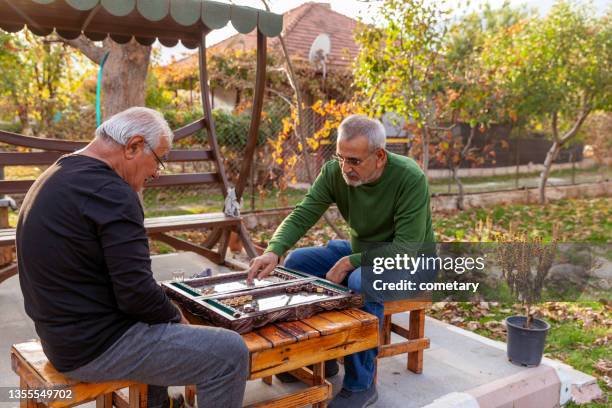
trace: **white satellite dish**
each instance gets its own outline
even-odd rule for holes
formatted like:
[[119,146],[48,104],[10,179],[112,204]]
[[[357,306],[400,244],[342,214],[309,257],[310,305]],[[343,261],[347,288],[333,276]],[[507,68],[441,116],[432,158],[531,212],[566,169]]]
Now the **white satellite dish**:
[[331,49],[331,40],[329,34],[322,33],[317,36],[313,42],[310,48],[309,55],[309,61],[318,68],[323,70],[323,74],[324,79],[326,75],[326,67]]

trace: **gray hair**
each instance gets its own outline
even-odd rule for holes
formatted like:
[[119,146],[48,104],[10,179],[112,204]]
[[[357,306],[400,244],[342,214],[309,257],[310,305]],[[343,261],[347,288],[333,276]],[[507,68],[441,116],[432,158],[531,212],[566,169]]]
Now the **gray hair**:
[[108,141],[113,141],[121,145],[126,145],[131,137],[138,135],[143,136],[147,145],[145,150],[150,150],[149,146],[154,149],[159,145],[160,137],[167,137],[170,146],[174,135],[166,121],[160,113],[152,109],[141,107],[133,107],[114,115],[99,126],[95,132],[96,137]]
[[386,132],[384,127],[380,121],[368,117],[364,115],[351,115],[344,119],[341,123],[338,129],[338,140],[344,140],[349,141],[357,137],[362,136],[367,138],[370,151],[373,151],[379,148],[385,148],[386,142]]

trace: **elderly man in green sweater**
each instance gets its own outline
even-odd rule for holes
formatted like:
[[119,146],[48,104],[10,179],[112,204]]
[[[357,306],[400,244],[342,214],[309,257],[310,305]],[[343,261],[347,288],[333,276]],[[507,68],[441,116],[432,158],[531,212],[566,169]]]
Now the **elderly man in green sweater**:
[[[427,179],[415,161],[410,158],[394,154],[385,150],[386,136],[384,126],[378,121],[358,114],[345,118],[339,128],[335,159],[327,162],[303,200],[276,230],[264,254],[252,260],[249,272],[249,279],[267,276],[278,264],[280,259],[319,219],[331,204],[335,203],[339,211],[350,227],[351,242],[331,240],[326,247],[299,248],[291,252],[284,261],[286,267],[329,279],[334,282],[347,284],[352,290],[361,291],[361,254],[367,244],[387,242],[402,243],[434,243]],[[345,357],[345,373],[343,388],[330,404],[330,408],[341,407],[364,407],[372,404],[378,399],[374,381],[377,349],[372,349]],[[362,310],[376,315],[382,322],[383,304],[375,302],[366,302]],[[335,369],[326,364],[328,372]]]

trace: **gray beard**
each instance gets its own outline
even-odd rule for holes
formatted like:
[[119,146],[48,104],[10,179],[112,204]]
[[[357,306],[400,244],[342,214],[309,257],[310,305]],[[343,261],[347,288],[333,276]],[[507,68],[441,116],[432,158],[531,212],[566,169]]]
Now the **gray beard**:
[[342,176],[347,185],[354,187],[358,187],[364,184],[364,181],[358,180],[360,181],[353,181],[348,179],[343,172]]
[[371,178],[367,180],[363,180],[353,181],[349,179],[348,178],[343,172],[342,176],[347,185],[354,187],[358,187],[364,184],[366,184],[375,181],[380,175],[378,177],[375,175],[371,177]]

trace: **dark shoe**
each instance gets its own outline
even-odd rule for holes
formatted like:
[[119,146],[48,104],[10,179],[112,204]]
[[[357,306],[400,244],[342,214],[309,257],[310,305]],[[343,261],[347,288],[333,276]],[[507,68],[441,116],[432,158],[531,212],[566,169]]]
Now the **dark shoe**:
[[370,406],[376,402],[378,398],[375,384],[370,389],[360,392],[353,392],[343,388],[332,400],[328,406],[328,408],[364,408]]
[[[325,361],[325,377],[330,378],[336,375],[339,371],[339,365],[336,359],[332,360]],[[284,383],[294,383],[300,381],[295,377],[288,373],[281,373],[276,375],[277,379]],[[312,365],[308,368],[312,369]]]

